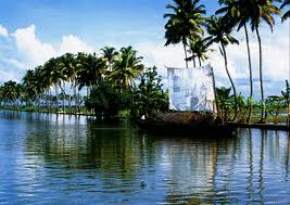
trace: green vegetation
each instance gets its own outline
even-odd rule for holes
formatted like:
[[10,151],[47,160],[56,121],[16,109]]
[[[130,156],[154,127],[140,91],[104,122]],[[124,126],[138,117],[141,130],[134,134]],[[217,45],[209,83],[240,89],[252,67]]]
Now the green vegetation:
[[[196,64],[194,60],[199,59],[200,65],[209,50],[209,46],[215,43],[220,46],[220,53],[224,59],[226,72],[231,85],[231,89],[218,89],[216,94],[218,103],[219,116],[221,116],[227,120],[253,122],[253,114],[255,114],[254,118],[260,117],[259,122],[266,122],[270,110],[272,110],[273,98],[269,98],[265,99],[263,73],[263,56],[262,39],[259,30],[263,21],[270,26],[272,32],[275,24],[274,16],[284,13],[281,18],[284,22],[289,16],[290,10],[283,11],[290,4],[290,0],[284,0],[279,9],[280,0],[218,0],[222,8],[218,8],[214,16],[209,17],[205,16],[205,7],[201,4],[199,0],[173,0],[173,4],[170,4],[166,7],[172,12],[164,16],[167,20],[165,31],[166,45],[173,44],[182,43],[184,48],[186,64],[188,68],[188,61],[193,61],[194,68]],[[249,96],[246,100],[240,95],[238,95],[236,86],[228,68],[228,58],[226,50],[226,45],[234,43],[239,43],[232,35],[234,30],[240,31],[241,27],[244,29],[247,48],[248,65],[249,75]],[[259,65],[259,74],[261,98],[260,102],[254,102],[253,95],[254,90],[253,85],[253,60],[251,56],[249,33],[248,26],[250,26],[252,32],[256,34],[258,40],[259,50],[259,57],[258,61]],[[279,103],[275,106],[286,108],[284,100]],[[227,100],[218,99],[225,95],[228,95]],[[256,114],[258,107],[262,110],[260,114]],[[247,107],[247,111],[241,110],[242,107]],[[231,91],[233,92],[233,96],[231,97]],[[271,106],[268,110],[267,105]],[[190,53],[191,57],[187,57]],[[231,115],[231,119],[226,119],[230,117]]]
[[[102,55],[79,53],[75,55],[68,53],[56,58],[52,58],[43,65],[27,72],[21,84],[11,81],[5,83],[0,88],[1,107],[6,109],[55,113],[84,114],[95,114],[99,119],[116,117],[121,113],[128,113],[132,117],[139,118],[144,115],[149,117],[157,112],[168,110],[167,95],[162,89],[161,78],[157,75],[156,67],[150,68],[146,68],[142,63],[142,57],[138,56],[136,51],[131,47],[121,48],[119,52],[109,46],[101,49]],[[68,93],[67,88],[73,91]],[[86,93],[85,97],[81,92]]]
[[[263,123],[269,120],[278,123],[280,119],[287,119],[279,113],[290,113],[289,102],[289,84],[287,80],[285,91],[282,91],[280,96],[271,96],[265,98],[263,74],[263,51],[262,38],[259,30],[263,22],[269,25],[272,32],[275,24],[274,16],[283,14],[281,18],[284,22],[289,16],[289,10],[285,10],[289,4],[289,0],[279,1],[281,0],[219,0],[220,6],[213,16],[206,16],[206,10],[199,0],[175,0],[167,6],[168,12],[163,16],[166,20],[165,29],[165,46],[182,43],[184,49],[186,68],[191,60],[195,68],[198,61],[199,67],[208,57],[208,52],[212,52],[211,46],[215,44],[219,46],[220,52],[224,60],[224,65],[231,88],[215,88],[217,101],[218,115],[224,121],[246,122],[250,123],[259,121]],[[151,117],[160,112],[168,111],[168,95],[162,88],[161,79],[157,74],[156,67],[147,68],[142,64],[143,57],[139,56],[136,50],[129,46],[117,50],[112,47],[105,47],[101,49],[101,55],[83,53],[73,54],[69,53],[48,60],[45,64],[28,71],[20,84],[10,81],[3,84],[0,88],[0,104],[2,108],[15,110],[19,109],[31,111],[80,114],[93,114],[100,118],[109,118],[125,114],[138,118],[142,116]],[[249,77],[249,97],[245,98],[238,93],[236,85],[229,69],[228,62],[227,45],[240,43],[233,35],[233,31],[243,28],[246,40]],[[251,54],[249,34],[250,30],[256,35],[259,48],[258,68],[261,97],[260,102],[255,102],[253,95],[254,90],[253,83],[253,60]]]
[[[235,117],[242,123],[254,123],[259,121],[260,114],[259,112],[262,108],[261,102],[256,102],[249,98],[245,98],[239,94],[235,102],[235,96],[231,94],[231,88],[220,87],[216,89],[217,97],[217,104],[219,108],[219,117],[225,121],[232,121]],[[265,116],[266,122],[271,122],[275,124],[280,123],[286,123],[288,119],[286,113],[289,113],[290,109],[289,108],[289,98],[290,90],[288,81],[286,81],[286,87],[285,91],[281,91],[281,96],[270,96],[266,98],[265,103],[267,108],[265,112]],[[248,120],[248,110],[251,105],[253,116],[249,122]],[[236,117],[235,115],[235,107],[237,101],[238,112]]]

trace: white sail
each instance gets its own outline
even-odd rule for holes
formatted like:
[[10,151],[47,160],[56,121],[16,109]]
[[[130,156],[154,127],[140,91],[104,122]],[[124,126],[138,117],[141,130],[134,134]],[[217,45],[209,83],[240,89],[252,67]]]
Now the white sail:
[[202,111],[215,112],[215,106],[214,83],[213,71],[212,66],[208,65],[200,68],[167,68],[167,81],[169,94],[170,106],[170,110],[181,111]]

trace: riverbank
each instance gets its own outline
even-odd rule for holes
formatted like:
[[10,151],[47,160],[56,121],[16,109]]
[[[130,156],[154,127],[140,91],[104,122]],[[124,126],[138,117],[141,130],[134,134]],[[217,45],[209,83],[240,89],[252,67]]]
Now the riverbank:
[[[179,131],[183,131],[188,133],[192,131],[192,128],[196,120],[193,116],[195,112],[176,112],[168,114],[169,116],[162,114],[158,116],[159,120],[162,120],[162,123],[145,123],[140,121],[136,123],[143,129],[154,130],[159,129],[164,131],[169,130],[171,133],[174,129],[174,127]],[[252,121],[251,123],[235,122],[229,122],[221,126],[215,126],[214,128],[218,130],[224,128],[228,134],[232,130],[238,128],[250,128],[266,130],[272,130],[289,131],[290,129],[286,122],[287,122],[287,116],[283,116],[283,118],[279,120],[284,122],[280,123],[274,123],[275,121],[273,119],[269,118],[271,121],[266,123],[259,123],[256,121]],[[42,109],[38,111],[28,111],[21,108],[17,110],[7,109],[0,108],[0,111],[19,112],[30,113],[51,114],[60,115],[77,116],[96,117],[94,114],[87,112],[84,108],[79,110],[81,111],[77,113],[69,112],[57,112],[55,109],[50,112],[46,109]],[[119,119],[127,119],[128,115],[124,112],[113,118],[114,120]],[[207,126],[206,130],[213,128],[214,127]],[[253,117],[253,119],[258,119],[258,117]],[[175,124],[173,127],[172,124]]]
[[274,124],[266,123],[268,124],[257,123],[253,124],[237,123],[229,123],[228,125],[235,128],[252,128],[265,130],[269,130],[284,131],[288,131],[290,130],[289,125],[285,124]]

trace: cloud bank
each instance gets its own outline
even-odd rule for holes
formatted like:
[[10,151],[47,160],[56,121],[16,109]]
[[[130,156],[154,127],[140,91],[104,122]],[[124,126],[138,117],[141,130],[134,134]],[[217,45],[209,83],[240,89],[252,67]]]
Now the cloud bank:
[[[37,29],[35,25],[16,29],[14,32],[10,33],[4,26],[0,25],[0,83],[9,80],[13,80],[20,81],[26,70],[31,69],[38,65],[42,64],[52,57],[61,55],[68,52],[74,53],[81,52],[93,52],[100,48],[92,48],[89,43],[72,34],[62,36],[60,42],[56,44],[45,42],[38,37],[37,33]],[[271,33],[265,28],[262,33],[263,39],[263,57],[265,85],[266,89],[268,95],[279,94],[280,90],[284,88],[284,80],[289,79],[289,29],[287,23],[278,27],[275,33]],[[144,61],[147,66],[155,65],[158,67],[161,74],[165,75],[165,66],[184,67],[184,56],[183,49],[180,45],[174,46],[164,47],[162,40],[158,42],[146,41],[136,42],[133,46],[138,50],[140,55],[144,56]],[[248,94],[248,65],[245,40],[242,32],[234,34],[240,41],[240,45],[231,45],[227,47],[228,58],[230,71],[240,92],[244,94]],[[218,86],[229,86],[224,67],[224,61],[219,52],[218,46],[214,46],[215,52],[209,53],[209,60],[205,63],[210,63],[214,68]],[[255,82],[255,90],[259,92],[258,79],[258,45],[254,35],[252,33],[250,46],[252,54],[253,67]]]

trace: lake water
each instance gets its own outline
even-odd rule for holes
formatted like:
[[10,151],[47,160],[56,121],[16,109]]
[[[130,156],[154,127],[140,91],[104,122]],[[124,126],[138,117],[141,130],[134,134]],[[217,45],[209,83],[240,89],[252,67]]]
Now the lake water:
[[290,204],[290,138],[286,132],[281,132],[240,129],[235,137],[219,136],[208,138],[192,134],[192,136],[156,136],[142,133],[125,122],[117,123],[99,123],[85,117],[63,116],[40,114],[33,114],[0,112],[0,204],[59,204],[134,205],[177,204]]

